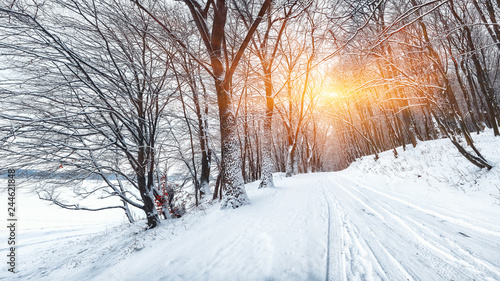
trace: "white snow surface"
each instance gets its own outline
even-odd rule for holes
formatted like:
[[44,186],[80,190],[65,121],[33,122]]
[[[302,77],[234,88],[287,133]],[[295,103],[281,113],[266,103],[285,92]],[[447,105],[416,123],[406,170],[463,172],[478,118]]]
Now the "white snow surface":
[[[343,171],[334,173],[303,174],[288,178],[275,174],[275,189],[257,189],[258,182],[246,186],[251,203],[234,210],[220,209],[217,204],[208,204],[179,219],[165,220],[158,228],[145,231],[145,221],[130,224],[124,223],[124,216],[118,211],[93,213],[62,210],[37,200],[35,195],[20,193],[17,259],[17,274],[7,272],[7,232],[4,226],[0,236],[0,280],[367,280],[500,280],[500,163],[500,140],[488,132],[476,137],[479,150],[496,166],[490,171],[478,170],[459,155],[447,139],[419,143],[416,148],[398,149],[398,159],[391,151],[382,153],[376,162],[372,155],[359,160]],[[2,193],[0,209],[6,211],[6,196]]]

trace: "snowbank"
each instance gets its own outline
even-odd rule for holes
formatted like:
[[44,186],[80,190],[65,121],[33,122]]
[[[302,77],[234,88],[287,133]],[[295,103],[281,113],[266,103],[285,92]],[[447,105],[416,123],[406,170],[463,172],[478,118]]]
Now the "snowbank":
[[470,215],[472,220],[481,219],[481,214],[488,213],[483,217],[489,220],[491,214],[487,210],[495,210],[495,208],[484,208],[484,206],[492,206],[500,208],[500,137],[494,137],[492,130],[488,130],[478,135],[473,135],[477,147],[481,153],[494,167],[490,170],[480,169],[469,162],[458,152],[448,139],[443,139],[423,142],[419,142],[416,147],[408,146],[405,152],[401,147],[397,148],[398,154],[396,158],[392,150],[380,153],[377,161],[373,155],[359,159],[341,173],[370,184],[384,187],[387,191],[406,197],[416,197],[424,204],[441,206],[445,209],[459,210],[463,215]]

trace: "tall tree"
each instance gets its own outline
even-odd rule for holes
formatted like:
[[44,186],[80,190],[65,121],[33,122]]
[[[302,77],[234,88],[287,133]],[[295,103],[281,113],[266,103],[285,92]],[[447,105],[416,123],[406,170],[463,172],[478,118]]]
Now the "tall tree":
[[[273,172],[272,153],[272,129],[275,93],[275,87],[273,79],[273,72],[276,67],[275,63],[278,57],[282,55],[278,53],[281,39],[289,21],[298,16],[312,4],[312,2],[304,1],[296,1],[289,3],[281,3],[281,5],[274,5],[268,10],[268,14],[262,28],[256,30],[256,35],[252,39],[252,52],[257,56],[260,63],[262,72],[261,76],[264,84],[266,105],[263,125],[262,162],[261,166],[262,174],[259,188],[274,187],[272,172]],[[252,20],[250,16],[249,6],[245,5],[240,6],[234,1],[241,17],[247,27],[249,27]]]
[[[198,35],[204,46],[206,54],[209,59],[208,65],[200,60],[195,60],[205,67],[212,77],[214,83],[219,112],[221,141],[222,165],[222,189],[226,192],[221,202],[221,208],[236,208],[249,202],[245,189],[241,170],[237,131],[237,122],[234,110],[234,103],[232,97],[232,86],[233,76],[240,61],[257,28],[271,4],[271,0],[264,0],[261,5],[252,23],[246,32],[243,41],[236,46],[236,53],[231,52],[228,48],[226,32],[226,25],[228,21],[228,14],[233,17],[235,12],[226,0],[209,0],[204,3],[194,0],[183,0],[198,31]],[[158,17],[153,9],[142,5],[139,1],[133,0],[137,5],[155,19],[182,49],[189,50],[187,43],[178,38],[171,28]]]

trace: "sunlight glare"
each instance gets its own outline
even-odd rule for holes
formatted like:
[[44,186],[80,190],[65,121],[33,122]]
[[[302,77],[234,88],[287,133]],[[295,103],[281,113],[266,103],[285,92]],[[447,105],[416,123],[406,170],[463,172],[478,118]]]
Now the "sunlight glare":
[[342,95],[337,92],[339,91],[326,90],[322,90],[324,91],[321,91],[318,102],[324,106],[332,106],[341,96]]

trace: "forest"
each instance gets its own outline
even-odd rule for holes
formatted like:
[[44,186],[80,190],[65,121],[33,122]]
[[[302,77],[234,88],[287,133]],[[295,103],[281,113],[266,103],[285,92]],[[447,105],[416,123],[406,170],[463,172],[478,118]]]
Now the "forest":
[[[500,107],[499,67],[500,59],[500,1],[480,0],[185,0],[0,0],[0,154],[2,166],[17,170],[19,181],[26,180],[39,197],[66,209],[96,211],[110,209],[122,209],[130,222],[146,217],[148,228],[154,228],[163,220],[182,216],[203,202],[218,202],[222,209],[238,208],[249,203],[244,184],[259,180],[259,188],[274,187],[273,173],[280,172],[291,178],[298,174],[343,170],[361,156],[372,155],[376,161],[383,151],[391,150],[395,159],[403,151],[424,141],[444,138],[462,155],[461,159],[487,171],[494,166],[475,144],[475,134],[485,131],[499,137]],[[86,198],[113,199],[98,206],[84,205]]]

